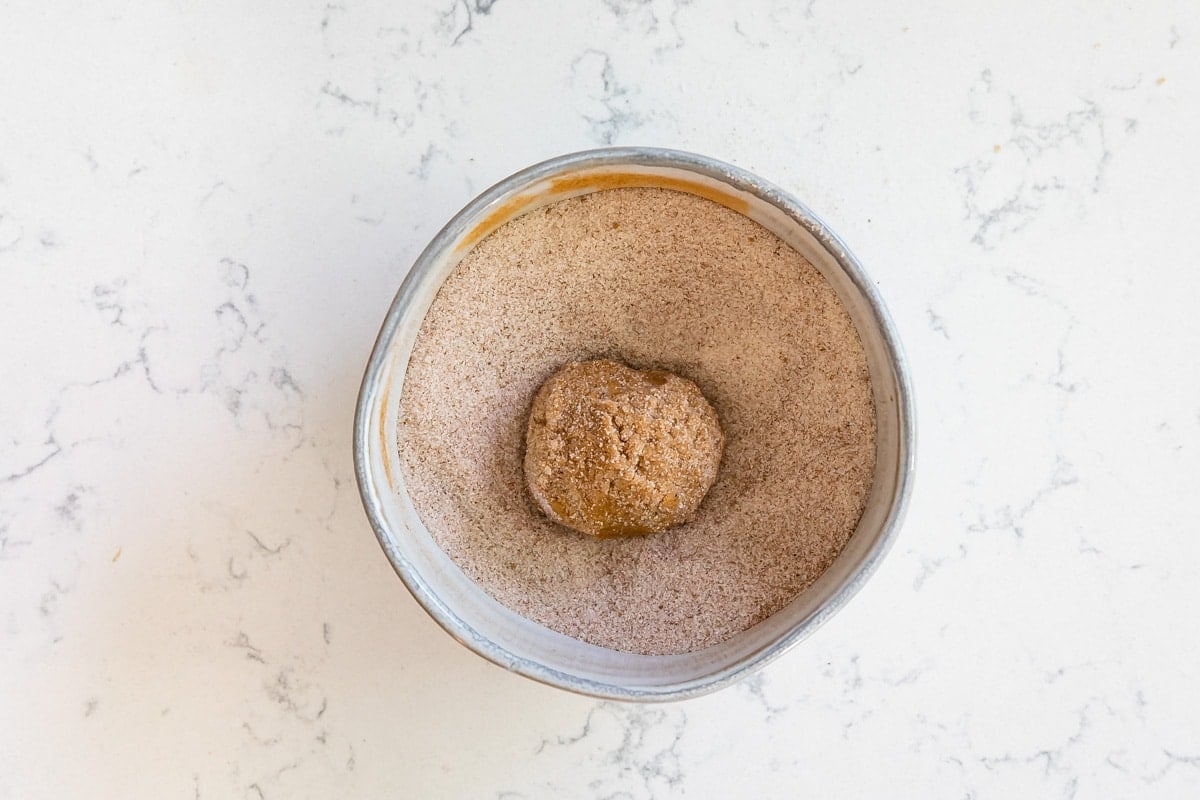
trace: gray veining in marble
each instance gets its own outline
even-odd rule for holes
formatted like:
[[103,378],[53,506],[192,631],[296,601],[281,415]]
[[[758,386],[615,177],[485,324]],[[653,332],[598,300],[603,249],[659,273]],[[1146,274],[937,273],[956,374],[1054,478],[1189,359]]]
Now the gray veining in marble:
[[[578,3],[479,0],[59,5],[17,0],[0,26],[0,332],[0,720],[0,797],[493,797],[504,800],[562,797],[1191,797],[1200,783],[1199,550],[1191,504],[1200,463],[1197,187],[1200,182],[1200,17],[1191,1],[979,4],[583,0]],[[868,266],[899,325],[915,375],[921,430],[918,482],[903,535],[879,574],[837,619],[758,677],[709,697],[667,706],[628,706],[565,695],[494,669],[447,638],[404,592],[365,525],[348,453],[354,394],[378,324],[409,263],[443,222],[477,192],[518,168],[556,154],[606,144],[672,145],[730,161],[779,183],[827,218]]]

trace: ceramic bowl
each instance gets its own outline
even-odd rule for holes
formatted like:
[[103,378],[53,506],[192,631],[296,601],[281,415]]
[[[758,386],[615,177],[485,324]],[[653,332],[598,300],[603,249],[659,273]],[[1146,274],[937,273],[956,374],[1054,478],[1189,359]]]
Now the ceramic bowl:
[[[599,697],[634,701],[675,700],[715,690],[750,674],[801,641],[843,607],[873,573],[896,536],[909,493],[914,463],[914,425],[910,381],[895,329],[876,290],[858,260],[811,210],[783,190],[743,170],[700,155],[654,148],[612,148],[564,155],[519,171],[476,197],[435,236],[413,265],[387,313],[367,365],[357,404],[353,443],[356,475],[366,513],[386,556],[413,596],[445,631],[474,652],[511,671],[560,688]],[[860,332],[871,377],[877,416],[877,458],[872,487],[863,516],[843,552],[819,579],[784,608],[757,625],[717,645],[688,654],[655,656],[620,652],[573,639],[523,617],[492,599],[457,567],[430,536],[407,493],[396,447],[398,403],[415,337],[440,285],[477,242],[511,219],[542,206],[577,195],[617,187],[658,187],[688,192],[713,200],[758,222],[805,256],[832,285]]]

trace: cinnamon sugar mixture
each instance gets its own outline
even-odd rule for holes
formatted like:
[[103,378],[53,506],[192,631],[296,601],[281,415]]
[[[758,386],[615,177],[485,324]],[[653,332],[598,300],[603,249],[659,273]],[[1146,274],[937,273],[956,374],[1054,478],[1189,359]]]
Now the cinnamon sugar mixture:
[[[855,328],[831,287],[803,257],[756,223],[715,203],[683,192],[636,188],[603,191],[557,203],[511,221],[477,244],[445,282],[423,321],[407,372],[400,405],[398,444],[405,484],[423,521],[439,545],[476,582],[503,605],[554,630],[604,647],[646,654],[684,653],[715,644],[761,621],[787,604],[826,570],[852,535],[869,494],[875,459],[874,407],[863,349]],[[691,523],[646,537],[596,539],[548,521],[526,493],[523,445],[532,398],[546,378],[568,361],[604,357],[642,369],[666,369],[693,381],[719,413],[726,446],[716,480]]]

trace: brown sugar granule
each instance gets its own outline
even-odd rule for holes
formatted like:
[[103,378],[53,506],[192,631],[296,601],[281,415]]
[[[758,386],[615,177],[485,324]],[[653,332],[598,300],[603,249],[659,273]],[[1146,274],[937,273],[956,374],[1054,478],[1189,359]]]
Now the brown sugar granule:
[[716,477],[724,441],[717,415],[694,383],[662,370],[636,370],[608,359],[571,362],[549,378],[537,392],[530,410],[524,466],[526,480],[531,496],[549,518],[582,533],[602,537],[643,535],[660,532],[691,519]]
[[[447,279],[423,320],[406,373],[399,409],[398,447],[405,484],[430,534],[462,570],[498,601],[526,617],[572,637],[614,649],[647,654],[685,653],[721,642],[781,609],[821,575],[845,546],[863,511],[874,469],[876,430],[869,374],[858,333],[832,288],[807,260],[757,223],[716,203],[679,191],[633,188],[602,191],[553,204],[512,220],[478,243]],[[666,369],[695,383],[719,415],[726,440],[719,473],[693,521],[652,536],[601,539],[565,529],[543,516],[525,490],[523,462],[528,409],[539,386],[566,362],[607,357],[640,369]]]

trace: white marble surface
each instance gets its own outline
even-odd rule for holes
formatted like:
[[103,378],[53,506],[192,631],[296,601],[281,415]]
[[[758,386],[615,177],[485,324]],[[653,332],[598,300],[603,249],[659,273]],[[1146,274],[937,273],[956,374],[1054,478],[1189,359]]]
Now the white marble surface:
[[[1200,11],[1194,2],[841,3],[495,0],[146,3],[15,0],[0,5],[0,540],[0,798],[601,797],[1193,797],[1200,782],[1200,549],[1193,501],[1200,467],[1200,236]],[[542,157],[603,144],[654,144],[700,151],[756,171],[793,191],[828,219],[864,261],[890,304],[916,374],[920,431],[919,476],[907,524],[893,554],[865,591],[820,632],[749,683],[684,704],[643,707],[598,702],[542,687],[487,664],[443,635],[402,588],[368,530],[352,478],[349,446],[353,399],[376,328],[410,261],[446,218],[486,185]]]

